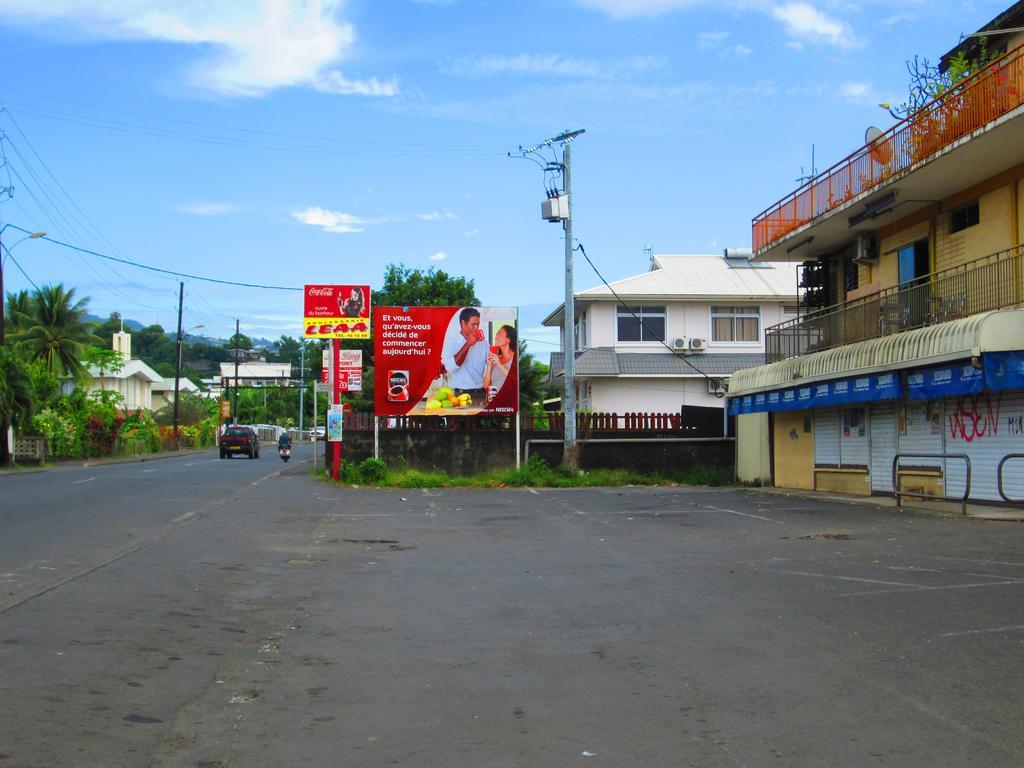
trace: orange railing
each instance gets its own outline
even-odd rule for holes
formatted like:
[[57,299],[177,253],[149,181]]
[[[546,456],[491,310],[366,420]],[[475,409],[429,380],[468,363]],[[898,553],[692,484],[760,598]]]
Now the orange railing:
[[917,112],[805,184],[755,217],[752,223],[752,240],[755,253],[773,244],[813,219],[834,209],[853,198],[880,185],[894,175],[907,170],[965,136],[1024,104],[1024,45],[1008,52],[977,74],[923,107]]

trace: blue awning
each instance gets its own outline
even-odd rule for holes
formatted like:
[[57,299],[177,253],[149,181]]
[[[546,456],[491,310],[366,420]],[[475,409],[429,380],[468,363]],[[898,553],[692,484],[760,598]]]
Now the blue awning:
[[904,392],[898,373],[883,373],[848,378],[735,397],[729,398],[728,411],[730,415],[805,409],[900,398]]
[[1024,351],[1009,351],[983,353],[983,364],[985,383],[993,391],[1011,388],[1016,389],[1024,389]]
[[980,393],[985,389],[985,377],[982,370],[972,366],[970,361],[960,361],[954,363],[908,372],[906,391],[908,399],[930,399]]

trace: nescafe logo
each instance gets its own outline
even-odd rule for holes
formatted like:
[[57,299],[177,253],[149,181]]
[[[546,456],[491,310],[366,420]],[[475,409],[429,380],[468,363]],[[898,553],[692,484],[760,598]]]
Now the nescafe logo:
[[409,395],[408,389],[409,385],[409,372],[405,370],[391,370],[388,374],[388,399],[393,402],[403,402],[408,401]]

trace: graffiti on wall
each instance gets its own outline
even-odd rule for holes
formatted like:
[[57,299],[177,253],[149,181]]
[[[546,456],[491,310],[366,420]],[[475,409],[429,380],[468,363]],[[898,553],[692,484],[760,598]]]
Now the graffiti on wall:
[[962,440],[969,443],[998,435],[1000,414],[1002,402],[1002,393],[985,393],[962,396],[958,398],[954,407],[947,417],[951,438],[955,440]]

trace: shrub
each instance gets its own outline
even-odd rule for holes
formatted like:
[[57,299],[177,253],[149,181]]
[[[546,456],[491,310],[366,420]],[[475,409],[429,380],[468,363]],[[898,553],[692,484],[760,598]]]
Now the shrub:
[[358,467],[358,475],[363,482],[371,484],[383,482],[387,478],[388,472],[387,465],[381,460],[370,457],[362,461]]

